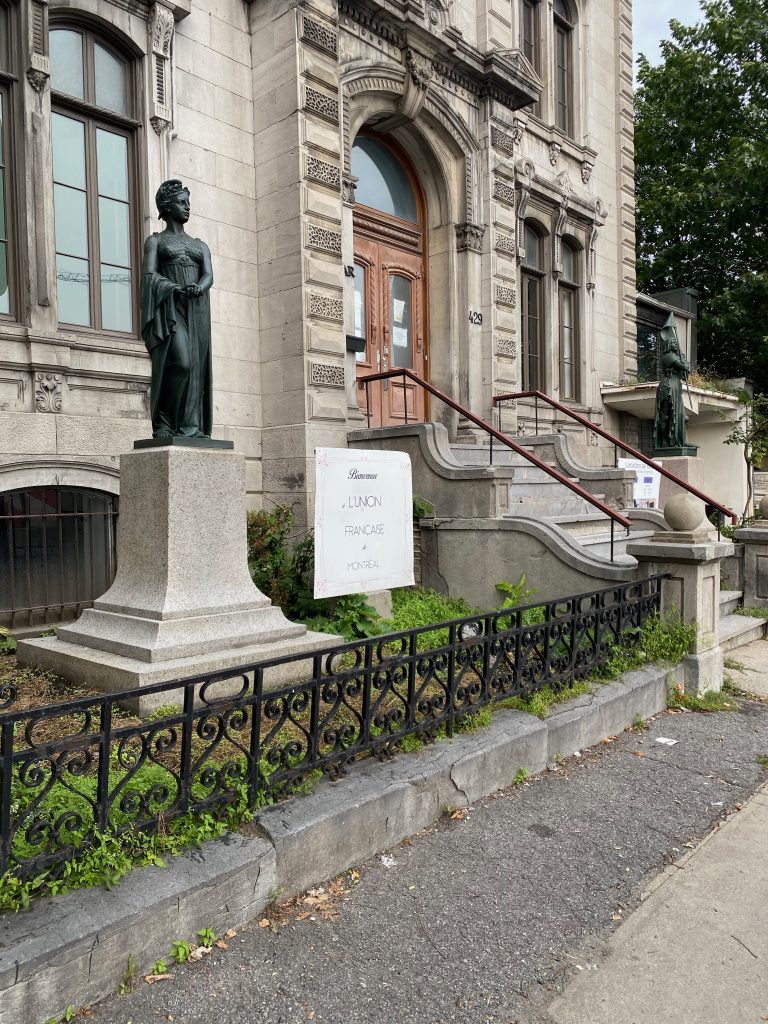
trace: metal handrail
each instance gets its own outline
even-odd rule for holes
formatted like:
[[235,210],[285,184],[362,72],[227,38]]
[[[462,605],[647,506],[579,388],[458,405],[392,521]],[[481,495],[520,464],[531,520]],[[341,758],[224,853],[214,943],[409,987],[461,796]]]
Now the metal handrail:
[[610,442],[616,447],[621,449],[689,492],[724,515],[731,518],[732,523],[736,524],[738,517],[732,510],[716,501],[654,461],[639,450],[624,442],[573,410],[539,391],[524,391],[524,392],[501,394],[493,397],[492,403],[495,407],[506,401],[527,398],[534,398],[536,403],[536,429],[538,435],[538,400],[540,399],[554,408],[570,417]]
[[[541,461],[540,459],[461,405],[449,396],[408,369],[400,368],[369,375],[360,379],[366,390],[366,405],[368,426],[370,427],[370,414],[369,383],[401,376],[410,380],[415,384],[442,401],[465,418],[488,433],[492,444],[494,439],[511,449],[541,470],[577,494],[611,519],[611,535],[610,548],[612,562],[614,551],[614,523],[619,523],[629,532],[631,521],[593,495],[580,485],[571,480],[559,471]],[[407,407],[407,396],[404,395],[405,424],[408,424]],[[404,379],[401,386],[406,387]]]

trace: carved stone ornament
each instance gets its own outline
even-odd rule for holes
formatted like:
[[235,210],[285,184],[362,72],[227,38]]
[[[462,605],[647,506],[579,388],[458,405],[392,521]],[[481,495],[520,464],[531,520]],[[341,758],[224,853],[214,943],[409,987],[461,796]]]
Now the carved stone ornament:
[[406,53],[406,66],[413,82],[418,88],[426,91],[434,75],[434,70],[430,61],[413,50],[408,49]]
[[310,248],[318,249],[341,257],[342,252],[341,237],[340,233],[320,226],[311,224],[308,228],[308,244]]
[[582,180],[585,185],[589,182],[594,168],[594,164],[587,160],[581,161],[581,176]]
[[491,129],[491,138],[493,147],[502,151],[510,156],[514,156],[516,140],[513,134],[498,127],[493,125]]
[[337,191],[340,189],[341,181],[341,173],[338,166],[322,160],[312,155],[308,155],[306,163],[306,176],[307,178],[325,185]]
[[337,388],[344,388],[345,384],[344,369],[343,365],[334,364],[322,362],[310,362],[310,383],[315,386],[321,386]]
[[466,222],[461,224],[456,225],[457,251],[469,251],[482,253],[482,243],[485,231],[485,226]]
[[351,175],[345,175],[342,179],[341,190],[343,203],[352,206],[355,204],[355,192],[358,179]]
[[27,79],[32,87],[38,94],[42,94],[50,78],[49,74],[39,69],[30,67],[26,73]]
[[498,356],[510,358],[516,358],[517,354],[517,341],[512,337],[507,336],[497,337],[496,344],[496,352]]
[[62,408],[62,392],[61,387],[62,379],[61,375],[49,372],[35,372],[35,407],[38,412],[59,413]]
[[162,4],[154,3],[151,9],[149,25],[152,53],[152,78],[153,86],[152,109],[150,121],[158,136],[172,124],[172,115],[170,69],[171,47],[175,25],[173,12]]
[[551,142],[549,148],[549,160],[552,166],[556,166],[558,162],[561,151],[561,146],[555,142]]
[[311,292],[309,296],[309,316],[335,321],[340,323],[343,322],[343,300],[339,298],[334,298],[318,293]]
[[496,284],[495,291],[495,304],[507,306],[513,309],[516,305],[516,292],[514,287]]
[[339,124],[339,103],[337,99],[319,90],[307,85],[305,89],[305,109],[335,124]]
[[338,40],[337,33],[328,25],[304,14],[302,21],[302,38],[308,43],[334,57],[338,56]]

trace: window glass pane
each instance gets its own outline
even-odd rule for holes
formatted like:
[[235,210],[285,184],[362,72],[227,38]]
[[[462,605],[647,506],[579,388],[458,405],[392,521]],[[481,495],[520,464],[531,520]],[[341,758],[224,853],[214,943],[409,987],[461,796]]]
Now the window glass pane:
[[[366,268],[362,265],[355,262],[354,267],[355,272],[354,279],[354,316],[353,335],[358,338],[367,338],[367,314],[365,297],[366,293]],[[356,360],[360,362],[368,361],[368,355],[365,351],[356,353]]]
[[0,240],[7,240],[6,230],[5,205],[4,169],[0,164]]
[[57,278],[58,318],[60,322],[86,326],[90,326],[89,293],[89,265],[87,261],[57,254]]
[[0,313],[10,313],[10,300],[8,278],[7,255],[7,246],[3,241],[0,245]]
[[390,366],[412,368],[413,359],[411,303],[412,283],[410,279],[397,275],[390,275],[390,307],[391,355]]
[[98,190],[100,195],[123,200],[128,200],[128,184],[127,139],[123,136],[97,128],[96,134],[97,148],[97,168]]
[[53,176],[55,181],[64,184],[85,189],[85,166],[84,123],[54,112],[52,116]]
[[541,239],[532,228],[526,225],[525,232],[525,247],[526,255],[525,260],[526,264],[537,269],[541,269]]
[[356,189],[356,202],[415,223],[418,219],[415,196],[405,170],[392,152],[375,139],[358,138],[353,145],[351,161],[352,174],[358,178]]
[[63,185],[55,184],[54,191],[56,245],[57,251],[69,255],[87,258],[88,252],[86,197],[84,192]]
[[127,204],[104,198],[99,198],[99,224],[100,254],[103,261],[127,267],[130,263],[129,240],[129,208]]
[[69,30],[51,30],[49,37],[49,46],[51,73],[51,89],[79,98],[84,99],[83,52],[83,40],[80,33]]
[[574,282],[578,280],[577,275],[577,265],[576,252],[572,247],[565,243],[562,244],[562,255],[563,277],[568,280]]
[[570,14],[564,0],[554,0],[554,10],[556,14],[570,22]]
[[3,96],[2,92],[0,92],[0,166],[4,165],[4,125]]
[[101,271],[102,324],[104,329],[130,332],[132,328],[132,306],[131,275],[129,270],[121,267],[102,264]]
[[125,67],[123,63],[107,50],[98,44],[94,44],[95,100],[97,105],[118,112],[127,113],[126,104],[126,94]]

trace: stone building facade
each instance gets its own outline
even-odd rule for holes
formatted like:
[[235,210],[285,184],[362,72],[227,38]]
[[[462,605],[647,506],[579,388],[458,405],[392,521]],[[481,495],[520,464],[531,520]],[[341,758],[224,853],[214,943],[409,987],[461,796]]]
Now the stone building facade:
[[[631,0],[251,0],[0,0],[0,563],[45,557],[47,575],[62,575],[64,555],[47,537],[63,515],[75,523],[69,545],[89,546],[89,571],[97,577],[119,488],[118,456],[148,432],[149,363],[137,324],[141,242],[160,227],[152,197],[160,180],[180,176],[191,188],[191,231],[211,246],[215,282],[212,294],[215,435],[231,439],[247,459],[249,503],[292,502],[301,525],[312,515],[313,453],[317,445],[344,446],[348,429],[416,417],[443,419],[454,432],[465,425],[412,389],[374,385],[367,392],[361,378],[377,369],[408,365],[476,414],[491,419],[493,394],[537,387],[614,429],[619,417],[602,405],[599,383],[636,372],[635,332]],[[0,606],[78,605],[78,595],[10,594],[9,574],[0,571]],[[511,432],[527,430],[525,404],[503,424]],[[86,531],[88,516],[102,524],[98,538]]]

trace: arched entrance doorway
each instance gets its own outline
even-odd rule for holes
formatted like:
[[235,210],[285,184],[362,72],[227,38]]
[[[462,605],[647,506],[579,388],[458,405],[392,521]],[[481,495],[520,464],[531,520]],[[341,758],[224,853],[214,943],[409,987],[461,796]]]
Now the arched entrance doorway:
[[425,378],[427,371],[425,203],[417,177],[401,147],[381,136],[361,132],[351,150],[351,171],[357,179],[353,220],[354,232],[354,335],[365,341],[365,349],[357,354],[357,387],[360,410],[367,415],[371,426],[384,426],[425,420],[427,411],[425,392],[408,381],[404,387],[399,380],[363,384],[367,376],[387,369],[408,368]]

